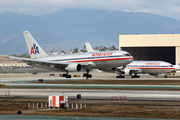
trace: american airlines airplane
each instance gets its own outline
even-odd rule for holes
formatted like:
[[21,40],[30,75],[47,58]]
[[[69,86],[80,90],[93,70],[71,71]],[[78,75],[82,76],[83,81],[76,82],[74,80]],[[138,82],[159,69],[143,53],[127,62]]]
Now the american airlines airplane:
[[38,67],[51,70],[61,70],[66,72],[64,75],[63,73],[63,77],[70,78],[72,77],[67,73],[71,72],[81,71],[81,68],[87,71],[83,75],[83,77],[90,78],[93,76],[89,73],[90,68],[91,69],[98,69],[115,68],[119,66],[125,66],[134,60],[133,59],[133,58],[128,52],[124,51],[108,51],[98,52],[78,53],[71,54],[57,55],[47,55],[35,40],[28,31],[23,31],[23,32],[26,42],[31,58],[32,59],[14,57],[10,56],[10,58],[19,59],[20,59],[25,62],[29,65],[36,67]]
[[137,78],[141,77],[136,74],[147,74],[156,76],[157,75],[161,74],[165,74],[165,78],[167,78],[167,76],[169,73],[173,73],[180,69],[179,65],[173,65],[167,62],[163,61],[133,61],[124,68],[122,67],[118,67],[114,69],[109,70],[111,69],[107,68],[109,69],[101,69],[102,71],[111,72],[115,72],[120,75],[115,77],[120,78],[124,78],[126,76],[131,76],[133,78]]
[[[110,72],[114,73],[115,72],[120,75],[115,77],[120,78],[124,78],[126,76],[131,76],[133,78],[138,78],[141,77],[136,74],[141,74],[158,75],[163,73],[165,74],[165,78],[167,78],[167,74],[177,72],[175,71],[180,70],[180,66],[178,65],[173,65],[167,62],[163,61],[134,61],[124,67],[109,68],[101,69],[99,69],[106,72]],[[94,51],[90,44],[87,42],[85,43],[87,51],[90,52]]]

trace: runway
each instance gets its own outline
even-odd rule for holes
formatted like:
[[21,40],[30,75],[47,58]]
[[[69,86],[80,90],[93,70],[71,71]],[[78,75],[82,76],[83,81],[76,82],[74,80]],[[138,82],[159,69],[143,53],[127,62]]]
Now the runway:
[[[0,83],[17,82],[26,82],[37,81],[39,79],[43,79],[47,81],[58,80],[86,80],[86,78],[84,77],[72,77],[71,79],[67,79],[62,77],[59,77],[60,72],[51,73],[52,72],[48,73],[41,73],[35,74],[27,73],[7,74],[0,74]],[[168,78],[164,78],[164,76],[163,74],[156,78],[155,76],[151,76],[147,74],[143,74],[139,75],[142,77],[138,78],[133,78],[133,79],[129,76],[125,76],[125,78],[116,78],[117,73],[115,73],[97,72],[96,70],[90,72],[93,76],[94,77],[88,79],[91,80],[130,80],[128,79],[135,80],[180,80],[180,73],[177,73],[176,76],[178,78],[171,78],[174,76],[168,76]],[[72,76],[77,75],[81,75],[85,72],[74,72],[70,73]],[[50,74],[54,74],[54,76],[50,76]],[[63,73],[62,71],[61,73]]]
[[0,89],[0,94],[2,98],[5,94],[5,92],[9,92],[10,96],[13,97],[25,97],[32,98],[30,97],[41,98],[47,98],[48,96],[55,95],[65,95],[72,99],[76,99],[77,94],[81,94],[82,99],[92,99],[96,100],[101,99],[101,100],[105,99],[109,99],[109,100],[113,97],[123,97],[125,96],[127,100],[164,100],[169,101],[167,100],[174,101],[180,101],[180,91],[155,91],[149,90],[145,91],[139,90],[96,90],[78,89]]
[[[38,82],[39,79],[43,79],[45,81],[64,81],[78,80],[87,81],[86,78],[82,77],[73,77],[72,79],[68,79],[61,77],[60,78],[57,74],[54,76],[48,76],[50,75],[45,73],[43,74],[34,75],[32,74],[8,74],[3,76],[2,74],[0,77],[0,84],[5,84],[6,87],[15,87],[19,88],[20,87],[29,87],[36,88],[34,87],[47,88],[47,87],[52,89],[56,87],[61,88],[85,88],[83,89],[90,88],[99,88],[97,89],[104,88],[112,89],[117,88],[134,88],[149,89],[147,88],[156,89],[180,89],[180,85],[138,85],[138,83],[135,85],[125,84],[127,85],[115,84],[60,84],[42,83],[31,83],[34,82]],[[142,78],[132,78],[128,77],[121,79],[123,78],[115,78],[114,74],[110,73],[106,74],[105,73],[97,74],[96,72],[92,72],[95,73],[94,77],[88,80],[120,80],[118,81],[125,80],[135,80],[133,81],[140,80],[149,80],[153,81],[160,80],[175,80],[179,81],[179,78],[158,78],[147,75],[142,75]]]
[[[113,97],[117,97],[119,98],[120,96],[124,97],[124,96],[129,100],[164,100],[168,101],[169,100],[180,101],[180,93],[179,91],[175,91],[143,90],[113,90],[113,88],[154,88],[159,89],[157,88],[176,89],[180,89],[180,85],[132,85],[110,84],[59,84],[37,83],[29,83],[33,81],[38,81],[38,79],[43,79],[48,81],[57,80],[86,80],[85,78],[81,77],[79,78],[65,79],[61,77],[53,76],[46,76],[42,74],[38,75],[27,74],[23,76],[21,76],[16,74],[14,75],[7,75],[3,77],[3,75],[0,76],[0,82],[1,84],[5,84],[6,87],[13,87],[18,88],[16,89],[6,88],[0,89],[0,96],[3,97],[9,92],[11,97],[23,97],[34,98],[32,97],[46,98],[50,95],[66,95],[73,99],[76,99],[77,94],[81,94],[83,100],[84,99],[110,99]],[[111,74],[103,74],[105,75],[104,77],[102,73],[101,75],[93,77],[93,80],[105,79],[108,80],[127,80],[130,78],[119,79],[115,78],[112,74],[109,76],[107,76]],[[132,79],[135,80],[139,79],[146,80],[155,80],[159,79],[164,80],[179,80],[179,78],[160,78],[150,77],[144,78],[145,76],[141,77],[143,78]],[[32,89],[19,89],[19,88],[23,87],[28,87]],[[53,89],[55,88],[67,88],[65,89]],[[105,88],[110,90],[104,90],[100,88]],[[47,89],[40,89],[38,88],[43,88],[43,87]],[[98,87],[98,90],[93,89]],[[88,88],[94,88],[92,89],[86,89]],[[81,88],[83,89],[78,89]]]
[[162,89],[160,88],[167,89],[180,89],[180,85],[123,85],[107,84],[54,84],[38,83],[26,83],[21,81],[20,83],[20,81],[17,83],[2,83],[0,84],[5,84],[6,87],[29,87],[36,88],[43,87],[48,88],[46,87],[51,88],[58,88],[56,87],[63,88],[107,88],[111,89],[116,88],[140,88],[145,89],[149,88],[156,89]]

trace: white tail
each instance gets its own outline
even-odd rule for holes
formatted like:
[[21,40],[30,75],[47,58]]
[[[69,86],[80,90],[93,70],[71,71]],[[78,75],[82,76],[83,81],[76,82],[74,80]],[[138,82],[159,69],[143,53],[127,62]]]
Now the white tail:
[[26,41],[27,46],[30,54],[32,60],[33,59],[43,57],[47,56],[47,55],[42,49],[39,45],[31,35],[28,31],[23,31],[24,37]]
[[87,41],[85,44],[87,51],[88,52],[94,52],[93,48],[92,47]]

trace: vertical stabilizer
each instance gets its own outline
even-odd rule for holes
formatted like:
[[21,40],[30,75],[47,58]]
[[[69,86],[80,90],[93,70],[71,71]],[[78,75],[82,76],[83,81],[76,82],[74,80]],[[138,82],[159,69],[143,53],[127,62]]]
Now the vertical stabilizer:
[[88,52],[94,52],[93,48],[92,47],[87,41],[85,44],[87,51]]
[[33,59],[43,57],[47,56],[47,55],[42,49],[39,45],[31,35],[28,31],[23,31],[23,32],[26,42],[28,49],[32,60]]

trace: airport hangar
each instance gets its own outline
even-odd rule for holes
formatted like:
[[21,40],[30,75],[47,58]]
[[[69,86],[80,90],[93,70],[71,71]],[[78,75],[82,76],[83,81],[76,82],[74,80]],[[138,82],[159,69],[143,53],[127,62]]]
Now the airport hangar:
[[134,58],[134,60],[160,60],[168,62],[174,65],[176,64],[177,66],[180,62],[180,34],[149,34],[143,35],[138,34],[134,35],[119,35],[119,49],[122,50],[128,51]]

